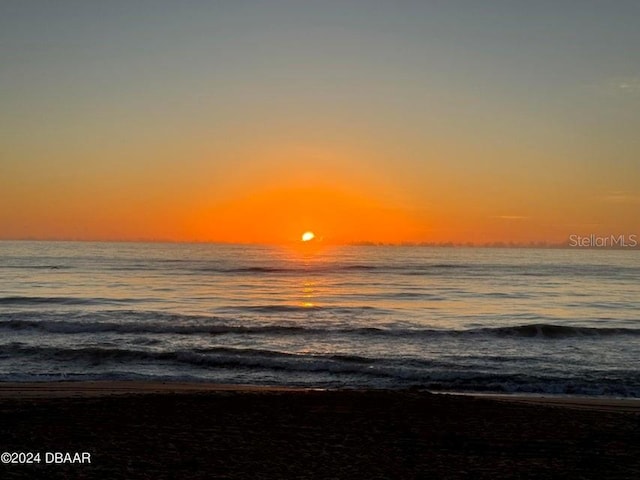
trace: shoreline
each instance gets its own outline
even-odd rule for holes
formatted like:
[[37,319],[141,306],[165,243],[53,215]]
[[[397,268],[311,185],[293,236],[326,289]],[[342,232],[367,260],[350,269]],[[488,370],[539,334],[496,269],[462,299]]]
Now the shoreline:
[[503,393],[436,391],[405,389],[389,389],[343,388],[335,389],[270,385],[232,384],[209,383],[205,382],[126,380],[97,380],[95,381],[72,381],[14,382],[0,382],[0,399],[55,398],[80,397],[96,397],[116,395],[217,393],[271,393],[338,392],[364,393],[391,392],[466,397],[511,403],[552,406],[570,408],[640,413],[640,398],[586,396],[582,395],[520,393],[507,394]]
[[224,384],[201,382],[188,382],[129,380],[94,380],[90,381],[67,381],[19,382],[0,382],[0,399],[17,398],[48,398],[81,397],[96,397],[116,395],[155,394],[176,394],[230,392],[290,392],[321,391],[325,389],[304,388],[281,386],[267,386],[243,384]]

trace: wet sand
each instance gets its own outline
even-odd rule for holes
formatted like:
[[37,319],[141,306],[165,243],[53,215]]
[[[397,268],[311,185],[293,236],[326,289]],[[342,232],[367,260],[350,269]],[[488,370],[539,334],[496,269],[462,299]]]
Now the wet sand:
[[[325,478],[349,479],[566,478],[623,479],[640,478],[640,409],[637,401],[582,398],[436,395],[417,391],[320,391],[300,389],[157,382],[68,382],[28,384],[0,384],[0,452],[41,452],[41,464],[0,464],[0,478],[229,478],[248,479]],[[45,464],[45,452],[90,453],[91,464]]]

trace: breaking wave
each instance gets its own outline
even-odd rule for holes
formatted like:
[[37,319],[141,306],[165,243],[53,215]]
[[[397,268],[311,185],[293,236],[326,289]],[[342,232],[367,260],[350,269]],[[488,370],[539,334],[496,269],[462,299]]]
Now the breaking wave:
[[[101,368],[121,378],[138,378],[139,374],[119,373],[118,368],[134,364],[164,365],[188,368],[182,372],[193,378],[204,379],[197,373],[214,374],[221,371],[260,375],[270,371],[269,378],[290,380],[279,384],[323,386],[360,386],[387,388],[418,387],[435,391],[571,394],[576,395],[604,395],[630,397],[640,397],[640,373],[636,370],[594,371],[588,376],[561,374],[538,376],[534,370],[520,373],[494,372],[483,370],[462,370],[445,366],[436,361],[424,360],[407,362],[397,359],[379,359],[353,355],[297,354],[277,351],[243,348],[214,347],[172,351],[138,350],[96,347],[65,348],[36,346],[19,343],[2,345],[2,354],[17,358],[42,361],[49,365],[54,363],[84,365],[84,376],[91,376],[93,371],[104,372]],[[22,374],[17,377],[0,376],[15,380],[28,381],[30,375]],[[49,375],[41,370],[37,375]],[[299,380],[291,382],[292,375]]]
[[292,335],[329,334],[348,334],[368,336],[411,337],[432,337],[453,336],[458,337],[475,336],[529,338],[550,339],[592,336],[590,337],[623,335],[640,336],[640,328],[587,327],[567,326],[551,324],[530,324],[500,327],[474,328],[463,330],[451,330],[427,328],[359,327],[304,326],[288,324],[244,325],[215,323],[215,318],[196,323],[191,320],[182,323],[177,316],[177,321],[128,321],[124,322],[100,321],[39,320],[12,318],[0,321],[0,329],[11,330],[25,330],[29,329],[51,333],[71,334],[112,332],[119,333],[196,335],[200,334],[221,335],[225,334]]

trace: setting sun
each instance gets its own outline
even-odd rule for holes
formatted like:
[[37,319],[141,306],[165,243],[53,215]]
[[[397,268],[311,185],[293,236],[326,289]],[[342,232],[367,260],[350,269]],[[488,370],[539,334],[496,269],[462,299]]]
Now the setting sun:
[[312,240],[315,238],[315,234],[313,232],[309,231],[303,233],[301,238],[303,242],[307,242]]

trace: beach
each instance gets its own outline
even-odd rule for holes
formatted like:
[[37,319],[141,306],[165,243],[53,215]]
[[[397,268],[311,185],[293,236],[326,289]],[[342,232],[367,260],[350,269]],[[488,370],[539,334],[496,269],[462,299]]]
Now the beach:
[[[162,382],[78,382],[1,383],[0,388],[0,449],[4,452],[41,452],[41,463],[1,465],[2,478],[324,478],[355,479],[420,478],[638,478],[640,474],[640,411],[637,401],[600,398],[480,396],[437,394],[416,390],[331,390]],[[45,463],[45,458],[55,459],[51,452],[69,453],[68,461],[89,453],[90,462]]]

